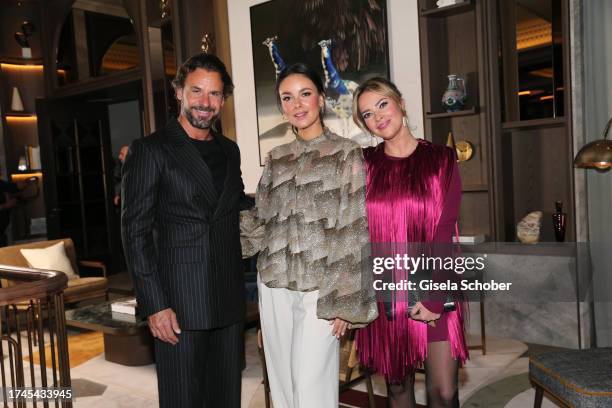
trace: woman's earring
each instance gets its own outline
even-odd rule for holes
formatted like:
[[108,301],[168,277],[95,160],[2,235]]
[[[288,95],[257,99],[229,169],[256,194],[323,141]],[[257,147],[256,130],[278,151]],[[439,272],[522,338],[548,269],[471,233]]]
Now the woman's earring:
[[409,126],[408,119],[406,116],[403,116],[402,122],[404,127],[408,127]]

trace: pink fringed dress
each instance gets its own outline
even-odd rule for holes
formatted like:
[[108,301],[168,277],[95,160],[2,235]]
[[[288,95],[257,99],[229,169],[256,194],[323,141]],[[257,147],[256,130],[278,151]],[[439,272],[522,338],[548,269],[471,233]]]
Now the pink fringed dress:
[[[420,243],[429,242],[451,243],[460,204],[461,190],[459,173],[454,153],[450,148],[419,140],[416,150],[406,158],[391,157],[384,153],[384,144],[364,150],[367,174],[366,199],[370,238],[373,245],[380,243]],[[409,318],[406,302],[397,302],[393,305],[395,312],[393,321],[386,317],[383,302],[378,302],[379,318],[357,333],[357,348],[361,362],[385,376],[388,382],[399,383],[424,362],[427,352],[427,342],[450,340],[452,357],[463,362],[469,357],[464,335],[463,307],[458,307],[456,311],[442,313],[434,328],[424,323]],[[426,307],[437,314],[443,312],[443,302],[423,301]]]

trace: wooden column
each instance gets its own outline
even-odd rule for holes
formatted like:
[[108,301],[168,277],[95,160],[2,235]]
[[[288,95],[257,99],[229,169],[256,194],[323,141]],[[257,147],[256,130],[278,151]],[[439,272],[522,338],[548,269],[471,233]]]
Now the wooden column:
[[[184,0],[179,3],[179,17],[175,23],[182,41],[181,49],[183,53],[183,60],[202,52],[202,37],[206,34],[211,35],[214,41],[214,48],[209,51],[215,53],[225,64],[231,76],[232,69],[231,65],[227,0]],[[223,134],[232,140],[236,140],[235,117],[233,98],[230,97],[225,103],[221,115]]]
[[75,43],[78,75],[79,80],[84,80],[90,77],[90,71],[89,67],[87,33],[85,18],[85,12],[82,10],[74,10],[72,15],[73,21]]
[[[231,76],[232,68],[230,50],[229,27],[229,23],[227,5],[227,0],[213,0],[214,6],[215,35],[216,43],[216,52],[218,57],[225,63],[227,68]],[[225,136],[235,141],[237,139],[235,121],[235,115],[234,98],[228,98],[225,103],[222,112],[223,132]]]

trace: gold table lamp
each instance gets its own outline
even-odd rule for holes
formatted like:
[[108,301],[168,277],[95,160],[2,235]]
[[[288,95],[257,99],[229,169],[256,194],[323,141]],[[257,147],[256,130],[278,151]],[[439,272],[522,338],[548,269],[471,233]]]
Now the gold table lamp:
[[612,118],[609,119],[603,134],[603,139],[597,140],[586,145],[579,151],[574,160],[574,166],[581,168],[594,168],[599,171],[606,171],[612,168],[612,140],[608,139],[609,130],[612,125]]

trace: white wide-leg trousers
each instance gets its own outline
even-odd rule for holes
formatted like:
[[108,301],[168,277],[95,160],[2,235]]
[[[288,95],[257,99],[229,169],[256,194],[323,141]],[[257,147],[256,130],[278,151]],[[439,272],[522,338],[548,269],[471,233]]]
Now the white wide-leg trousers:
[[332,334],[332,327],[327,320],[318,319],[316,315],[318,291],[306,292],[293,291],[283,288],[269,288],[258,280],[260,317],[267,369],[272,399],[275,408],[338,408],[339,374],[339,342]]

